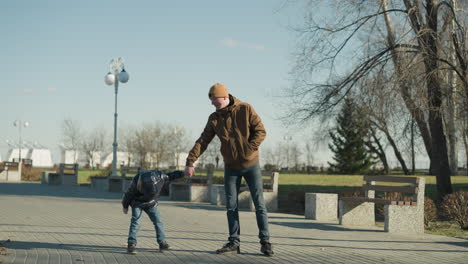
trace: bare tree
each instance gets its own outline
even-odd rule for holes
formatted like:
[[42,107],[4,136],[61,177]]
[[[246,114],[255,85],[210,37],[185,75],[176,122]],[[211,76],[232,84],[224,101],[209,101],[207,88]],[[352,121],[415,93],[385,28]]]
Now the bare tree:
[[135,156],[138,156],[137,151],[136,134],[136,130],[135,128],[130,126],[125,126],[127,127],[123,127],[119,128],[119,133],[118,133],[120,145],[120,149],[128,153],[127,159],[127,163],[129,166],[135,162],[134,159]]
[[298,171],[300,168],[301,160],[302,160],[301,158],[303,154],[299,146],[296,142],[291,143],[291,144],[289,153],[290,157],[289,159],[294,168],[295,171]]
[[90,165],[93,170],[96,166],[95,161],[100,158],[100,156],[104,149],[106,145],[106,138],[107,134],[105,128],[101,127],[97,127],[91,131],[82,139],[81,144],[81,148],[80,148],[85,155],[89,165]]
[[403,156],[401,149],[398,145],[400,140],[397,137],[405,124],[405,117],[408,116],[407,110],[400,101],[394,87],[395,83],[392,79],[388,77],[386,72],[382,70],[373,75],[363,78],[360,82],[359,94],[365,95],[356,97],[355,101],[360,105],[361,118],[366,119],[370,127],[370,139],[367,145],[371,151],[377,155],[383,164],[385,171],[389,171],[386,155],[379,136],[379,132],[382,134],[392,149],[405,175],[410,173]]
[[151,163],[150,156],[155,144],[155,137],[153,136],[152,129],[151,125],[145,124],[138,128],[134,130],[135,133],[133,137],[128,139],[131,139],[131,149],[133,149],[136,156],[137,161],[140,167],[147,169],[151,167]]
[[82,138],[82,134],[81,127],[78,121],[70,119],[64,119],[62,122],[61,126],[62,132],[62,139],[65,150],[72,150],[74,153],[74,163],[76,163],[78,158],[78,151],[80,148],[80,146]]
[[180,166],[184,166],[184,164],[179,164],[180,159],[183,152],[187,150],[189,146],[189,142],[187,136],[187,132],[185,128],[178,126],[170,126],[167,131],[170,133],[170,141],[169,152],[173,153],[174,161],[174,166],[179,170]]
[[[457,76],[456,72],[452,70],[446,70],[442,69],[442,75],[444,78],[446,98],[443,102],[444,106],[444,118],[448,144],[450,169],[453,175],[458,175],[458,152],[459,138],[463,136],[463,125],[461,121],[463,120],[463,111],[468,110],[463,107],[463,95],[459,92],[463,90],[463,84]],[[467,1],[460,1],[465,10],[459,9],[458,0],[451,0],[450,2],[454,12],[448,12],[443,15],[444,22],[442,26],[440,37],[442,41],[447,60],[453,63],[457,64],[457,49],[459,49],[461,44],[465,43],[466,33],[462,35],[457,34],[459,29],[457,23],[463,23],[466,29],[466,13]],[[459,45],[458,36],[462,37],[462,41]],[[466,62],[466,53],[464,59],[461,60]],[[464,52],[466,52],[466,44]]]
[[274,146],[267,146],[263,148],[262,152],[262,156],[266,157],[265,158],[265,164],[269,164],[273,165],[276,169],[280,169],[285,166],[286,162],[286,157],[284,149],[285,149],[285,145],[282,143],[277,143],[279,144],[274,144]]
[[204,163],[211,164],[216,164],[216,158],[222,156],[220,151],[221,147],[221,143],[218,137],[214,137],[212,141],[210,143],[203,155],[205,155],[204,159]]
[[[367,1],[347,0],[349,1],[308,1],[315,6],[309,9],[304,29],[299,31],[300,43],[296,66],[293,70],[294,78],[293,88],[288,91],[293,104],[290,112],[299,122],[329,115],[351,91],[355,90],[361,79],[384,67],[394,72],[400,97],[417,125],[431,162],[431,166],[436,176],[439,199],[452,191],[447,144],[444,131],[444,112],[441,106],[445,96],[443,70],[455,72],[463,88],[464,94],[468,95],[466,67],[466,46],[464,38],[466,29],[459,20],[453,8],[452,1],[421,0]],[[440,19],[447,14],[448,22],[455,21],[456,29],[451,41],[458,59],[454,63],[446,56],[441,35],[447,22]],[[321,13],[320,5],[334,5],[337,14],[332,17],[326,17],[326,12]],[[368,40],[363,46],[358,47],[356,43]],[[326,79],[315,76],[328,74]]]
[[313,151],[311,142],[306,142],[305,147],[304,145],[305,158],[306,162],[306,166],[309,167],[313,166],[314,158],[314,151]]
[[381,162],[383,167],[383,171],[385,174],[389,174],[390,169],[388,163],[387,156],[385,150],[377,133],[376,129],[374,129],[371,125],[369,128],[370,139],[366,142],[366,145],[370,151],[370,152],[374,154],[379,158]]
[[155,123],[152,127],[151,131],[154,138],[154,143],[151,154],[153,167],[160,168],[163,163],[169,164],[169,163],[173,162],[173,153],[171,149],[171,139],[174,131],[167,126],[159,123]]
[[174,127],[159,122],[155,122],[150,124],[149,123],[142,125],[134,130],[134,136],[128,136],[128,142],[129,150],[135,154],[139,166],[143,168],[161,168],[162,165],[174,163]]

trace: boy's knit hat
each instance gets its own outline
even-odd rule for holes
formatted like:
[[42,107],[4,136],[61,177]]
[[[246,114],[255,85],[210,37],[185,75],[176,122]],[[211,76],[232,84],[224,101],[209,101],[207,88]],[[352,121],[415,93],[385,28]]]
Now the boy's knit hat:
[[226,86],[220,83],[217,83],[210,87],[209,94],[208,94],[210,99],[219,97],[223,97],[225,98],[229,97],[229,94],[227,89]]

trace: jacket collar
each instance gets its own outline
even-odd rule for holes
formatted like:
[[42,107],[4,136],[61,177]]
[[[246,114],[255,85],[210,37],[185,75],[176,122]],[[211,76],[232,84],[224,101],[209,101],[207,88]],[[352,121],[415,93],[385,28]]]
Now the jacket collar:
[[240,102],[240,100],[230,94],[229,95],[230,102],[229,105],[221,109],[215,111],[218,112],[216,113],[223,114],[232,111]]

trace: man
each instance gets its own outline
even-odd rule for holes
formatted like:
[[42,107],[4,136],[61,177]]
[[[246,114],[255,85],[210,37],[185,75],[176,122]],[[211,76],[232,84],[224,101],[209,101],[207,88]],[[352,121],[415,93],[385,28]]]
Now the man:
[[219,254],[232,253],[240,253],[240,229],[238,207],[238,196],[242,176],[247,183],[256,209],[256,217],[261,247],[261,252],[268,256],[273,256],[272,246],[269,241],[269,233],[267,212],[263,196],[263,181],[259,164],[259,147],[266,135],[261,119],[250,104],[241,101],[229,94],[225,85],[217,83],[210,88],[208,96],[216,110],[209,116],[208,121],[202,133],[189,153],[186,162],[185,176],[191,177],[195,172],[193,164],[206,149],[216,134],[221,142],[221,153],[223,157],[225,166],[224,180],[225,184],[226,203],[229,232],[229,242],[215,252]]

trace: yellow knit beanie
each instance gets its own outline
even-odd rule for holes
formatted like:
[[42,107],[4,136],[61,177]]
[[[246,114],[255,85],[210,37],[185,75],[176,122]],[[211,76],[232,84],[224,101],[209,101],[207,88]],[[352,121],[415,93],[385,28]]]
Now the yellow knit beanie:
[[212,86],[211,87],[208,94],[210,99],[220,97],[226,98],[229,97],[229,94],[227,89],[226,86],[220,83],[217,83]]

